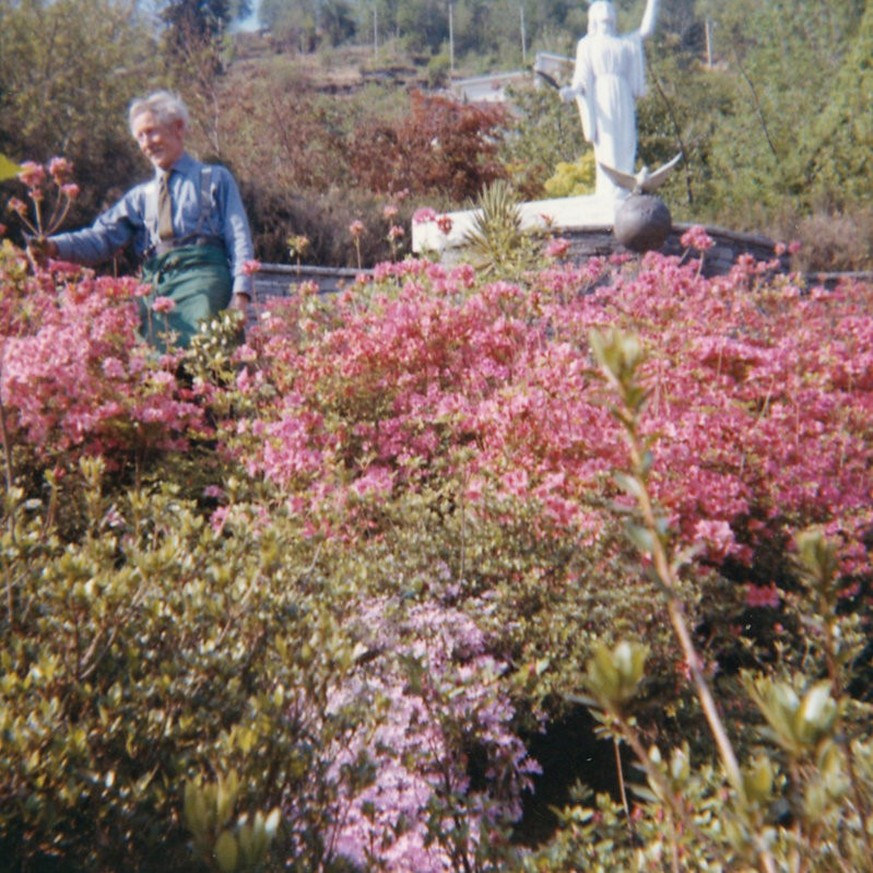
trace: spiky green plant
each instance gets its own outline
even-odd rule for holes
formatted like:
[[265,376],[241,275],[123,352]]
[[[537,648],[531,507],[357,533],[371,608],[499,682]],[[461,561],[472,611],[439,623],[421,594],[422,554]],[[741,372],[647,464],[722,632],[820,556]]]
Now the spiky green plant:
[[479,198],[472,229],[465,234],[462,243],[465,253],[483,274],[493,278],[517,278],[537,265],[538,249],[535,243],[535,233],[523,229],[519,198],[509,183],[504,180],[497,180],[483,190]]

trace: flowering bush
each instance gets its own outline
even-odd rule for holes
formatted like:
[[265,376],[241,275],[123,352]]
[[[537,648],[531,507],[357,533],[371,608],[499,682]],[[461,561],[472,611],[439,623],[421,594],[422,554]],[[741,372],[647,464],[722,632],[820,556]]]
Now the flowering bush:
[[314,512],[327,501],[350,508],[346,522],[354,525],[362,492],[381,498],[438,478],[454,477],[471,513],[487,493],[533,501],[562,537],[572,531],[595,537],[604,526],[597,499],[616,495],[609,471],[622,462],[623,450],[597,381],[591,379],[587,334],[592,327],[633,326],[651,351],[645,366],[652,392],[644,426],[653,453],[661,460],[652,488],[686,543],[705,546],[708,561],[754,567],[758,550],[779,546],[790,529],[818,522],[845,539],[846,572],[859,568],[858,538],[870,525],[870,392],[873,387],[873,320],[869,318],[870,286],[848,283],[832,292],[802,289],[787,279],[762,285],[757,265],[742,262],[730,276],[706,281],[691,264],[650,255],[639,270],[620,272],[612,283],[601,283],[606,264],[552,268],[534,276],[529,287],[500,282],[482,284],[468,267],[448,268],[424,262],[409,262],[377,269],[374,287],[358,287],[329,303],[329,314],[315,301],[298,301],[272,312],[251,342],[248,361],[256,363],[238,384],[257,411],[236,426],[247,435],[242,457],[252,473],[260,473],[284,488],[299,510]]
[[31,275],[23,255],[7,243],[0,252],[0,389],[5,420],[6,451],[16,447],[45,467],[57,462],[72,469],[79,454],[101,455],[115,465],[151,449],[178,449],[187,446],[189,436],[203,425],[203,412],[191,392],[177,380],[178,355],[156,356],[153,350],[138,338],[139,318],[136,301],[145,289],[132,279],[95,278],[90,272],[58,265]]
[[[568,705],[567,691],[620,689],[622,707],[639,693],[653,705],[613,734],[638,743],[638,729],[675,747],[669,771],[689,801],[709,810],[724,785],[711,770],[692,780],[670,732],[681,730],[697,754],[708,754],[686,680],[721,679],[722,707],[742,725],[751,708],[732,692],[731,664],[776,662],[772,679],[749,679],[753,702],[783,742],[788,774],[800,786],[815,764],[839,783],[837,764],[813,761],[811,748],[853,725],[847,679],[826,694],[814,682],[783,687],[788,666],[807,665],[809,651],[797,628],[834,641],[834,615],[854,655],[869,623],[869,568],[861,543],[871,524],[872,288],[848,281],[832,291],[804,287],[768,266],[742,260],[729,276],[706,280],[696,262],[658,256],[531,269],[521,281],[490,280],[474,268],[410,260],[382,264],[366,279],[327,299],[306,283],[271,306],[238,348],[229,316],[178,355],[159,356],[135,339],[137,285],[52,265],[36,272],[8,243],[2,251],[2,414],[9,490],[4,506],[1,627],[10,643],[3,660],[0,717],[0,850],[34,865],[55,854],[82,868],[147,869],[158,851],[170,870],[190,864],[181,823],[182,798],[240,775],[234,801],[241,812],[282,810],[270,851],[288,867],[309,870],[490,870],[551,863],[509,841],[525,788],[537,781],[523,738]],[[622,414],[594,366],[590,336],[618,327],[633,330],[634,415]],[[578,867],[625,820],[606,800],[565,814],[581,818],[544,852]],[[206,415],[216,425],[214,450],[191,456],[185,469],[169,454],[150,457],[150,493],[139,476],[131,494],[99,475],[146,447],[173,447],[202,434]],[[812,610],[799,606],[805,577],[793,560],[794,531],[814,523],[835,542],[824,595]],[[650,547],[671,532],[674,549],[656,570],[670,577],[671,610],[683,605],[701,654],[668,636]],[[85,516],[62,524],[43,499],[41,471],[53,466],[78,471],[88,489],[65,509]],[[664,814],[685,814],[664,798],[634,813],[653,863],[681,838],[657,832]],[[643,482],[654,507],[647,527],[629,525],[643,560],[627,546],[615,513],[632,513]],[[748,638],[749,615],[771,618],[769,651]],[[801,715],[815,709],[823,715],[805,746]],[[616,863],[631,864],[637,849],[625,830]],[[644,762],[653,794],[665,788],[655,759]],[[843,794],[822,800],[833,834]],[[605,645],[618,635],[645,638],[645,649]],[[629,354],[608,352],[617,374],[630,369]],[[196,465],[199,489],[191,501],[180,498]],[[703,256],[708,241],[696,231],[687,244]]]
[[340,701],[367,701],[374,708],[391,714],[373,729],[361,731],[337,753],[334,768],[337,773],[365,759],[373,770],[372,783],[347,796],[348,808],[336,840],[336,851],[365,868],[369,865],[387,871],[446,871],[473,868],[485,858],[496,859],[508,845],[508,826],[521,816],[521,790],[530,786],[528,775],[536,770],[519,739],[511,732],[512,708],[498,678],[505,669],[486,654],[486,638],[469,617],[436,601],[405,608],[382,599],[366,603],[359,617],[361,637],[379,657],[337,695]]

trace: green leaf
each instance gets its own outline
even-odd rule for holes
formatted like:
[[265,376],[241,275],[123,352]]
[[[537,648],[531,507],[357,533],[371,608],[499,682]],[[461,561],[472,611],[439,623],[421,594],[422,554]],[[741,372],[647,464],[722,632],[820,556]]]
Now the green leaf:
[[236,870],[239,854],[238,845],[236,839],[232,833],[226,830],[221,833],[215,845],[215,854],[218,865],[222,873],[232,873]]
[[656,545],[656,541],[654,535],[646,528],[640,525],[633,524],[629,524],[626,529],[627,535],[635,547],[642,553],[646,555],[652,554]]
[[621,489],[638,500],[641,500],[644,496],[644,490],[642,484],[634,477],[628,474],[621,472],[616,472],[613,474],[616,482]]
[[22,170],[22,167],[14,162],[3,154],[0,154],[0,182],[6,181],[17,177]]

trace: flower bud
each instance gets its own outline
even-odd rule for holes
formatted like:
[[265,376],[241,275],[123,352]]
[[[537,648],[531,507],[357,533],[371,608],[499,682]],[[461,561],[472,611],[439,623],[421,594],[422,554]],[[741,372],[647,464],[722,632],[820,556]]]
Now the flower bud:
[[598,699],[614,705],[620,705],[633,697],[644,675],[645,664],[649,651],[648,647],[622,640],[611,650],[604,644],[599,645],[587,665],[587,678],[589,691]]

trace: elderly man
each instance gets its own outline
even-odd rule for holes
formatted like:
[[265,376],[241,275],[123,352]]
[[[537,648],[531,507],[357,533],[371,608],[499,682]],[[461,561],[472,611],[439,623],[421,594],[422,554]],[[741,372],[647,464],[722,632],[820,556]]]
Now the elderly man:
[[[183,101],[164,90],[133,102],[129,111],[130,129],[142,152],[155,167],[155,178],[132,189],[114,206],[98,217],[92,227],[51,237],[40,244],[42,254],[90,266],[107,260],[129,242],[143,262],[142,280],[153,286],[143,312],[143,331],[149,340],[163,347],[159,334],[167,327],[174,332],[180,345],[187,346],[201,321],[230,306],[245,312],[252,295],[252,281],[244,266],[254,258],[251,234],[237,185],[229,171],[220,166],[203,164],[185,152],[184,139],[189,116]],[[169,298],[174,306],[163,305],[159,317],[149,311],[156,297]]]

